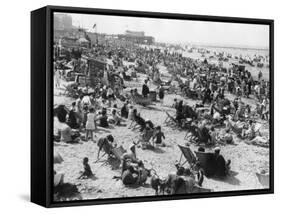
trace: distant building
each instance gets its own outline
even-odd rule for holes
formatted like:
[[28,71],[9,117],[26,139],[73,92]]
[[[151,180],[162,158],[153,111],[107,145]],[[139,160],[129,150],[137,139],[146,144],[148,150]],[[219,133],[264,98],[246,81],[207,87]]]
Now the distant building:
[[126,32],[125,30],[125,34],[119,34],[117,39],[124,40],[140,44],[146,44],[150,45],[154,43],[155,41],[154,37],[150,36],[145,36],[145,32],[141,31],[131,31],[127,30]]
[[69,15],[65,14],[61,14],[57,13],[58,14],[54,14],[54,30],[68,30],[73,28],[72,23],[72,17]]
[[126,30],[125,33],[125,35],[130,36],[141,37],[145,37],[145,32],[141,31],[132,31]]

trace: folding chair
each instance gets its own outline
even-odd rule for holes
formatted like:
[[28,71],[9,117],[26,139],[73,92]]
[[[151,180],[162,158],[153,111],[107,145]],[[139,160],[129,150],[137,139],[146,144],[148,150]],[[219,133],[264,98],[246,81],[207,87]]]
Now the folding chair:
[[120,147],[113,148],[111,151],[111,152],[116,158],[117,159],[121,161],[122,159],[123,154],[127,152],[126,151],[123,147],[124,146],[118,146]]
[[[191,167],[196,161],[196,157],[188,146],[186,146],[178,145],[179,149],[181,150],[181,154],[179,162],[180,165],[182,166],[188,162]],[[183,156],[185,157],[186,161],[182,163],[181,162]]]
[[[149,131],[145,134],[142,134],[141,133],[140,138],[137,143],[137,144],[140,143],[141,143],[143,149],[144,148],[145,148],[151,144],[149,143],[154,134],[154,130],[153,129]],[[153,146],[154,148],[154,145]]]
[[167,116],[165,120],[164,121],[165,124],[168,125],[172,125],[176,126],[178,124],[177,120],[173,117],[166,111],[165,112]]

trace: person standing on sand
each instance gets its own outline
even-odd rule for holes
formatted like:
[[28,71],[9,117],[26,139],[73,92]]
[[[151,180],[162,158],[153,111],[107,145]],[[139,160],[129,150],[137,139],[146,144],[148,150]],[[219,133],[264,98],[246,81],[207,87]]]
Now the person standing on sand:
[[145,81],[142,87],[142,93],[143,97],[147,97],[147,96],[149,93],[149,87],[147,85],[148,80],[145,80]]
[[129,106],[128,115],[128,120],[131,121],[130,125],[128,126],[129,130],[132,126],[135,120],[135,114],[134,109],[132,105]]
[[92,141],[94,142],[93,135],[93,133],[96,129],[96,116],[95,111],[93,107],[90,107],[89,112],[87,116],[86,129],[86,141],[88,141],[88,137],[90,136]]
[[110,88],[112,87],[108,87],[107,94],[108,103],[108,107],[110,108],[113,100],[114,100],[114,93],[112,89]]
[[260,81],[262,78],[263,74],[261,70],[260,71],[258,75],[258,80]]
[[161,84],[160,86],[159,91],[159,97],[161,105],[163,105],[164,97],[164,88]]
[[108,71],[106,70],[104,70],[103,75],[103,84],[107,86],[109,85],[109,78]]
[[76,106],[75,104],[76,110],[76,112],[75,110],[77,117],[78,121],[76,122],[78,123],[80,128],[83,126],[83,116],[84,118],[83,112],[83,108],[82,103],[83,95],[79,95],[81,96],[76,100]]

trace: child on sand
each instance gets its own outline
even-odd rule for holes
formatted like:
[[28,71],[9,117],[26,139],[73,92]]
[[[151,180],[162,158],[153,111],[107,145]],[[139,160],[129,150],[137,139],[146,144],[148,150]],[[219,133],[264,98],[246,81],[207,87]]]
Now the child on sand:
[[122,122],[122,118],[118,116],[116,109],[115,108],[112,112],[112,117],[115,125],[122,125],[121,122]]
[[90,165],[88,163],[89,160],[86,156],[83,160],[84,172],[82,172],[82,173],[79,177],[78,179],[86,179],[92,177],[93,175]]
[[86,141],[88,141],[88,137],[90,136],[92,141],[94,141],[93,137],[93,133],[96,129],[96,123],[95,125],[96,116],[95,111],[93,107],[92,106],[89,110],[89,112],[87,116],[86,129]]
[[153,139],[152,139],[155,144],[160,146],[164,146],[166,145],[162,142],[162,138],[165,139],[165,135],[164,134],[161,130],[161,126],[157,126],[159,127],[156,127],[156,131],[153,137]]

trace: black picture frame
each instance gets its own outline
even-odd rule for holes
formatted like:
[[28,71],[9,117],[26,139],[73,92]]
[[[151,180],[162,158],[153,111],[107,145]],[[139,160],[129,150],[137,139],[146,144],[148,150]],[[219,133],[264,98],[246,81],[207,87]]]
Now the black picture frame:
[[[237,196],[274,193],[274,21],[267,19],[259,19],[215,16],[193,15],[152,12],[103,9],[54,6],[47,6],[31,12],[31,201],[45,207],[53,207],[91,205],[136,202],[186,199],[199,198]],[[52,110],[53,102],[53,64],[52,60],[53,52],[52,44],[53,38],[53,12],[109,15],[137,17],[162,18],[169,19],[189,20],[219,22],[230,23],[240,23],[251,24],[268,25],[270,29],[270,122],[270,189],[236,191],[216,192],[185,195],[140,197],[90,200],[57,202],[52,202],[53,160],[53,145],[52,141],[53,119],[53,114]]]

